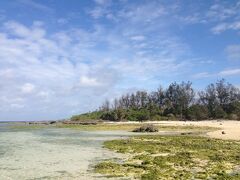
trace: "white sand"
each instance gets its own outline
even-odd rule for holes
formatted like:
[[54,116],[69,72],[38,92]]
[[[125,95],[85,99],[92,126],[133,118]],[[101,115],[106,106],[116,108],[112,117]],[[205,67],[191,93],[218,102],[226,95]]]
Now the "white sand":
[[[149,121],[144,123],[150,123],[168,126],[186,126],[190,125],[195,126],[205,126],[221,128],[221,130],[219,130],[207,133],[207,136],[214,138],[224,139],[235,140],[240,140],[240,121],[226,120],[207,120],[203,121]],[[123,122],[126,123],[134,123],[132,122]],[[226,134],[222,134],[222,131],[226,132],[224,133]],[[136,123],[140,123],[138,122],[133,122]]]
[[[207,133],[207,136],[214,138],[224,139],[235,140],[240,140],[240,121],[221,120],[216,120],[212,121],[199,121],[195,122],[189,121],[184,122],[180,121],[168,122],[164,122],[164,124],[169,125],[175,125],[179,126],[180,125],[182,126],[187,125],[200,126],[204,126],[221,128],[221,130],[219,130]],[[225,134],[221,134],[224,130]]]

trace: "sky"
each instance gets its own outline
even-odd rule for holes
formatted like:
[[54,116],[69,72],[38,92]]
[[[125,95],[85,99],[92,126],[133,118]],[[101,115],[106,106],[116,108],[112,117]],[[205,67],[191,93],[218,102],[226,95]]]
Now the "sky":
[[164,1],[153,0],[42,0],[0,0],[0,121],[27,120],[44,120],[68,118],[72,115],[90,111],[97,109],[103,101],[117,97],[124,93],[140,90],[152,91],[160,86],[167,87],[171,82],[191,81],[195,90],[203,90],[208,84],[223,78],[240,88],[240,0],[173,0]]

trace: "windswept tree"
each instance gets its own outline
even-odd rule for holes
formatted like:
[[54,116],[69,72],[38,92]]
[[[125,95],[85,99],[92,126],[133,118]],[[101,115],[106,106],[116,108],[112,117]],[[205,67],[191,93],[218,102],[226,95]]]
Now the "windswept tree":
[[110,109],[110,101],[109,100],[105,100],[105,101],[100,108],[101,111],[109,111]]
[[235,102],[239,102],[239,89],[233,86],[232,84],[228,83],[223,79],[220,80],[215,83],[217,84],[212,84],[208,85],[205,91],[201,91],[199,94],[199,100],[202,104],[207,106],[208,108],[209,114],[211,118],[223,118],[228,114],[226,113],[230,113],[232,108],[229,108],[231,104]]
[[239,94],[239,90],[232,85],[233,84],[228,83],[223,79],[221,80],[219,80],[216,84],[216,92],[218,101],[220,106],[225,110],[226,110],[227,106],[231,103],[235,101],[238,101]]
[[216,108],[218,105],[216,90],[215,85],[213,84],[209,84],[211,85],[208,85],[206,89],[204,90],[206,91],[203,91],[199,92],[199,99],[200,103],[206,106],[207,106],[209,113],[210,117],[215,117],[215,112]]
[[177,84],[176,82],[174,83],[172,83],[168,88],[166,92],[166,102],[169,107],[174,115],[180,115],[181,119],[183,118],[183,115],[186,115],[187,111],[188,108],[193,101],[195,95],[194,91],[192,87],[192,83],[190,82],[182,82],[181,84]]
[[114,99],[111,104],[107,99],[103,104],[100,109],[103,113],[101,117],[106,120],[120,121],[124,119],[133,120],[139,120],[139,121],[152,119],[154,120],[179,118],[180,119],[200,120],[210,118],[223,118],[240,119],[240,93],[239,89],[222,79],[213,84],[208,85],[205,90],[198,92],[198,96],[196,98],[194,88],[193,90],[191,82],[172,83],[165,90],[161,86],[155,91],[150,92],[144,91],[138,91],[134,93],[123,95],[119,98]]

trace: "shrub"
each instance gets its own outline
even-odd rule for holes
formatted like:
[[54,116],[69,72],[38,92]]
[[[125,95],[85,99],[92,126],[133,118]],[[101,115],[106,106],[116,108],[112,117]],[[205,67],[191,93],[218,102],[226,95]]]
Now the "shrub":
[[89,120],[95,120],[100,119],[101,116],[103,112],[101,111],[94,111],[92,112],[86,113],[78,115],[75,115],[71,117],[71,120],[74,121]]
[[139,121],[143,121],[151,119],[150,118],[149,112],[146,110],[140,110],[137,114],[137,120]]
[[148,120],[150,119],[150,115],[148,110],[144,109],[135,110],[131,109],[132,110],[129,110],[126,116],[127,120],[134,121],[143,121]]
[[227,113],[228,112],[230,117],[228,118],[235,120],[240,120],[240,103],[239,101],[235,101],[231,103],[228,105]]
[[169,120],[175,120],[176,118],[174,114],[170,113],[171,114],[167,114],[168,121]]
[[208,109],[207,107],[203,105],[196,104],[194,105],[193,105],[189,108],[187,112],[187,116],[186,118],[190,120],[201,120],[208,119],[209,116]]
[[228,119],[233,120],[240,120],[240,116],[237,114],[232,113],[228,115]]
[[159,115],[155,115],[151,117],[151,120],[157,120],[155,121],[162,120],[162,117]]
[[226,118],[227,116],[226,112],[225,112],[221,106],[217,106],[214,111],[214,118]]
[[101,119],[106,120],[113,121],[117,121],[118,120],[117,115],[115,112],[111,111],[106,111],[108,112],[104,112],[101,117]]

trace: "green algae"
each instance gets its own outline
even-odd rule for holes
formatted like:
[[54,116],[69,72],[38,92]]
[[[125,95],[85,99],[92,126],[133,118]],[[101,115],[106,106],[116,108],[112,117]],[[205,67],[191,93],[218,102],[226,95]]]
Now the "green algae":
[[129,158],[123,162],[116,162],[106,161],[96,165],[95,170],[100,173],[110,176],[120,176],[133,177],[139,179],[234,179],[232,180],[239,179],[240,175],[240,146],[239,141],[235,141],[214,139],[210,139],[205,137],[191,136],[169,136],[152,135],[148,136],[136,136],[128,139],[108,141],[104,143],[104,147],[122,153],[129,154]]

